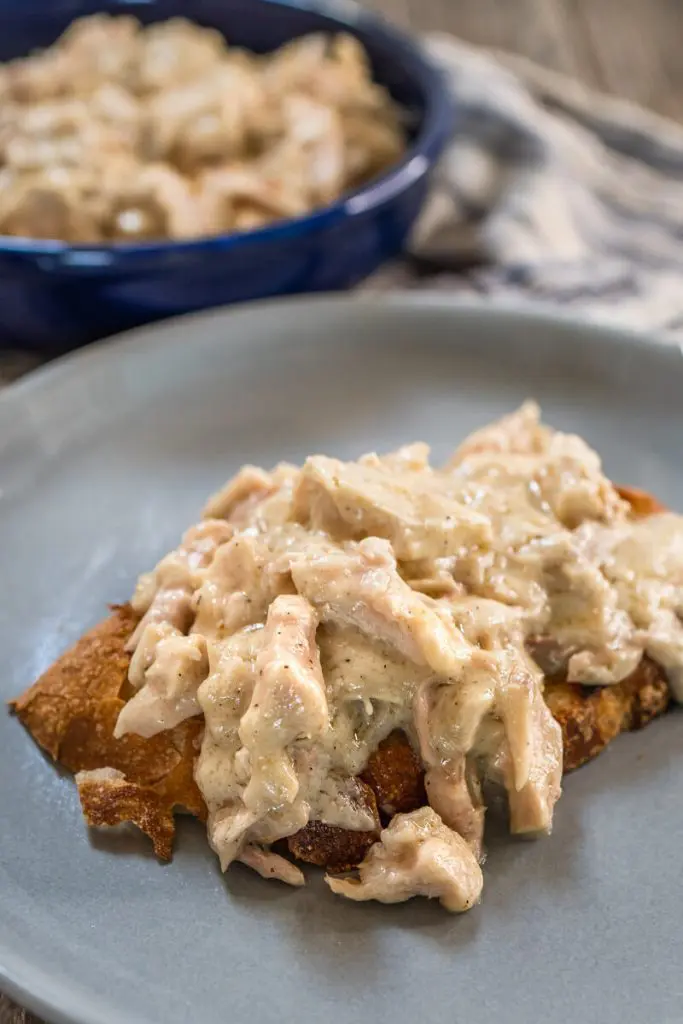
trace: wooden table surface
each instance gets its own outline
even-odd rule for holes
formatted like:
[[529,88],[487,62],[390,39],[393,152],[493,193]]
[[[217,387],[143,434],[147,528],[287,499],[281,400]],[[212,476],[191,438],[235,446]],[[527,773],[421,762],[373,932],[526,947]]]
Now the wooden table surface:
[[405,26],[420,29],[449,31],[478,45],[495,47],[520,53],[540,63],[578,78],[588,85],[628,98],[683,121],[683,62],[680,51],[683,34],[683,0],[363,0],[366,6],[381,12]]
[[[634,100],[683,122],[683,61],[679,55],[683,35],[683,0],[363,0],[367,6],[412,29],[450,31],[475,44],[510,50],[524,55],[544,65],[574,76],[589,85]],[[0,995],[0,1024],[37,1024],[37,1019],[14,1006],[6,997]]]

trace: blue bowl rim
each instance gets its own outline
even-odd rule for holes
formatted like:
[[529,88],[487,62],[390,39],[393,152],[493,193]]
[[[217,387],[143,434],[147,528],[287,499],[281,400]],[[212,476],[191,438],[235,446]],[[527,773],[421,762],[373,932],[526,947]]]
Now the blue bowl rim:
[[417,64],[426,99],[425,114],[416,136],[401,159],[388,170],[361,187],[311,214],[285,219],[255,230],[201,236],[196,239],[126,243],[121,242],[72,245],[58,240],[42,240],[19,236],[0,235],[0,256],[34,257],[43,269],[52,269],[100,272],[110,269],[122,269],[121,265],[157,257],[204,255],[207,250],[229,250],[246,244],[267,245],[323,231],[342,221],[371,213],[403,193],[427,173],[441,154],[450,135],[453,106],[445,75],[420,43],[379,16],[364,9],[354,0],[255,0],[261,4],[312,11],[327,17],[349,31],[359,29],[390,46],[399,56],[406,55]]

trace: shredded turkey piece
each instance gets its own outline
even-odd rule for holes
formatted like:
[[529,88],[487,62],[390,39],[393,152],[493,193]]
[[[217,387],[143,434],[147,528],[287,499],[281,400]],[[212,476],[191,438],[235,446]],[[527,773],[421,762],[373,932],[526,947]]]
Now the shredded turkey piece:
[[311,212],[374,177],[399,159],[406,146],[401,114],[387,92],[373,81],[368,59],[361,45],[352,36],[307,35],[264,57],[231,46],[217,33],[180,18],[143,28],[133,17],[98,14],[77,20],[51,48],[0,66],[0,233],[81,243],[193,237],[257,228],[274,221]]
[[[208,837],[224,869],[238,859],[264,875],[300,885],[304,877],[270,847],[314,821],[366,833],[377,826],[357,779],[380,744],[396,729],[404,730],[423,763],[428,807],[394,819],[360,865],[358,878],[329,881],[334,891],[353,899],[403,900],[418,894],[438,897],[449,910],[466,910],[480,895],[485,813],[482,784],[491,780],[506,790],[513,833],[548,833],[561,788],[562,735],[543,698],[543,674],[558,670],[583,683],[609,685],[626,678],[645,653],[664,667],[677,697],[683,696],[683,518],[667,513],[636,519],[603,473],[599,458],[582,440],[541,425],[537,406],[532,404],[469,437],[444,469],[431,468],[426,445],[411,445],[387,456],[369,455],[350,463],[313,455],[301,469],[284,463],[267,472],[248,465],[209,500],[204,517],[138,586],[132,602],[141,620],[133,640],[130,679],[134,694],[119,716],[117,732],[151,736],[199,714],[206,724],[195,776],[208,809]],[[295,81],[297,64],[291,51],[277,59]]]
[[325,877],[333,892],[356,901],[377,900],[384,903],[403,902],[417,895],[438,898],[444,907],[451,912],[464,912],[478,902],[483,886],[482,872],[478,860],[460,835],[447,827],[431,808],[425,807],[410,813],[396,815],[372,847],[359,867],[359,879]]

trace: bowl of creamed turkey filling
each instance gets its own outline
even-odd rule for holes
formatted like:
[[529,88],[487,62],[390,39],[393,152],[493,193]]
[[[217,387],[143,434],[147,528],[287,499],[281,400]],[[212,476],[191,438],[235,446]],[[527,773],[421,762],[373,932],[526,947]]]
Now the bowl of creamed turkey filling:
[[169,315],[240,300],[301,291],[334,290],[357,282],[399,251],[423,200],[429,175],[450,130],[450,106],[441,76],[416,43],[356,7],[298,6],[285,0],[207,0],[196,4],[156,0],[135,7],[119,2],[93,5],[37,3],[29,13],[0,11],[0,323],[6,341],[56,351]]

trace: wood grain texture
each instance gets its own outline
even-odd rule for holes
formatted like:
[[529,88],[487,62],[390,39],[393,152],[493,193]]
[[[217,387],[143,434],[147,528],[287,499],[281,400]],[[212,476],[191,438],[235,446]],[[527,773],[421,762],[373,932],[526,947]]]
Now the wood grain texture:
[[[683,122],[683,62],[680,57],[680,45],[683,38],[683,0],[364,0],[366,5],[405,26],[419,31],[432,30],[450,31],[475,44],[505,49],[522,54],[546,66],[575,76],[587,84],[633,100]],[[16,1007],[0,994],[0,1024],[40,1024],[35,1017]]]
[[14,1004],[5,996],[0,994],[0,1024],[41,1024],[41,1022],[33,1015],[19,1008]]
[[411,29],[450,31],[473,43],[517,52],[555,70],[573,75],[588,85],[628,98],[683,122],[683,62],[680,58],[680,41],[683,36],[683,0],[363,0],[366,6]]
[[603,84],[607,91],[623,96],[678,120],[683,120],[683,63],[680,57],[680,43],[683,36],[683,3],[679,0],[573,0],[576,12],[576,23],[583,26],[586,45],[595,54]]

